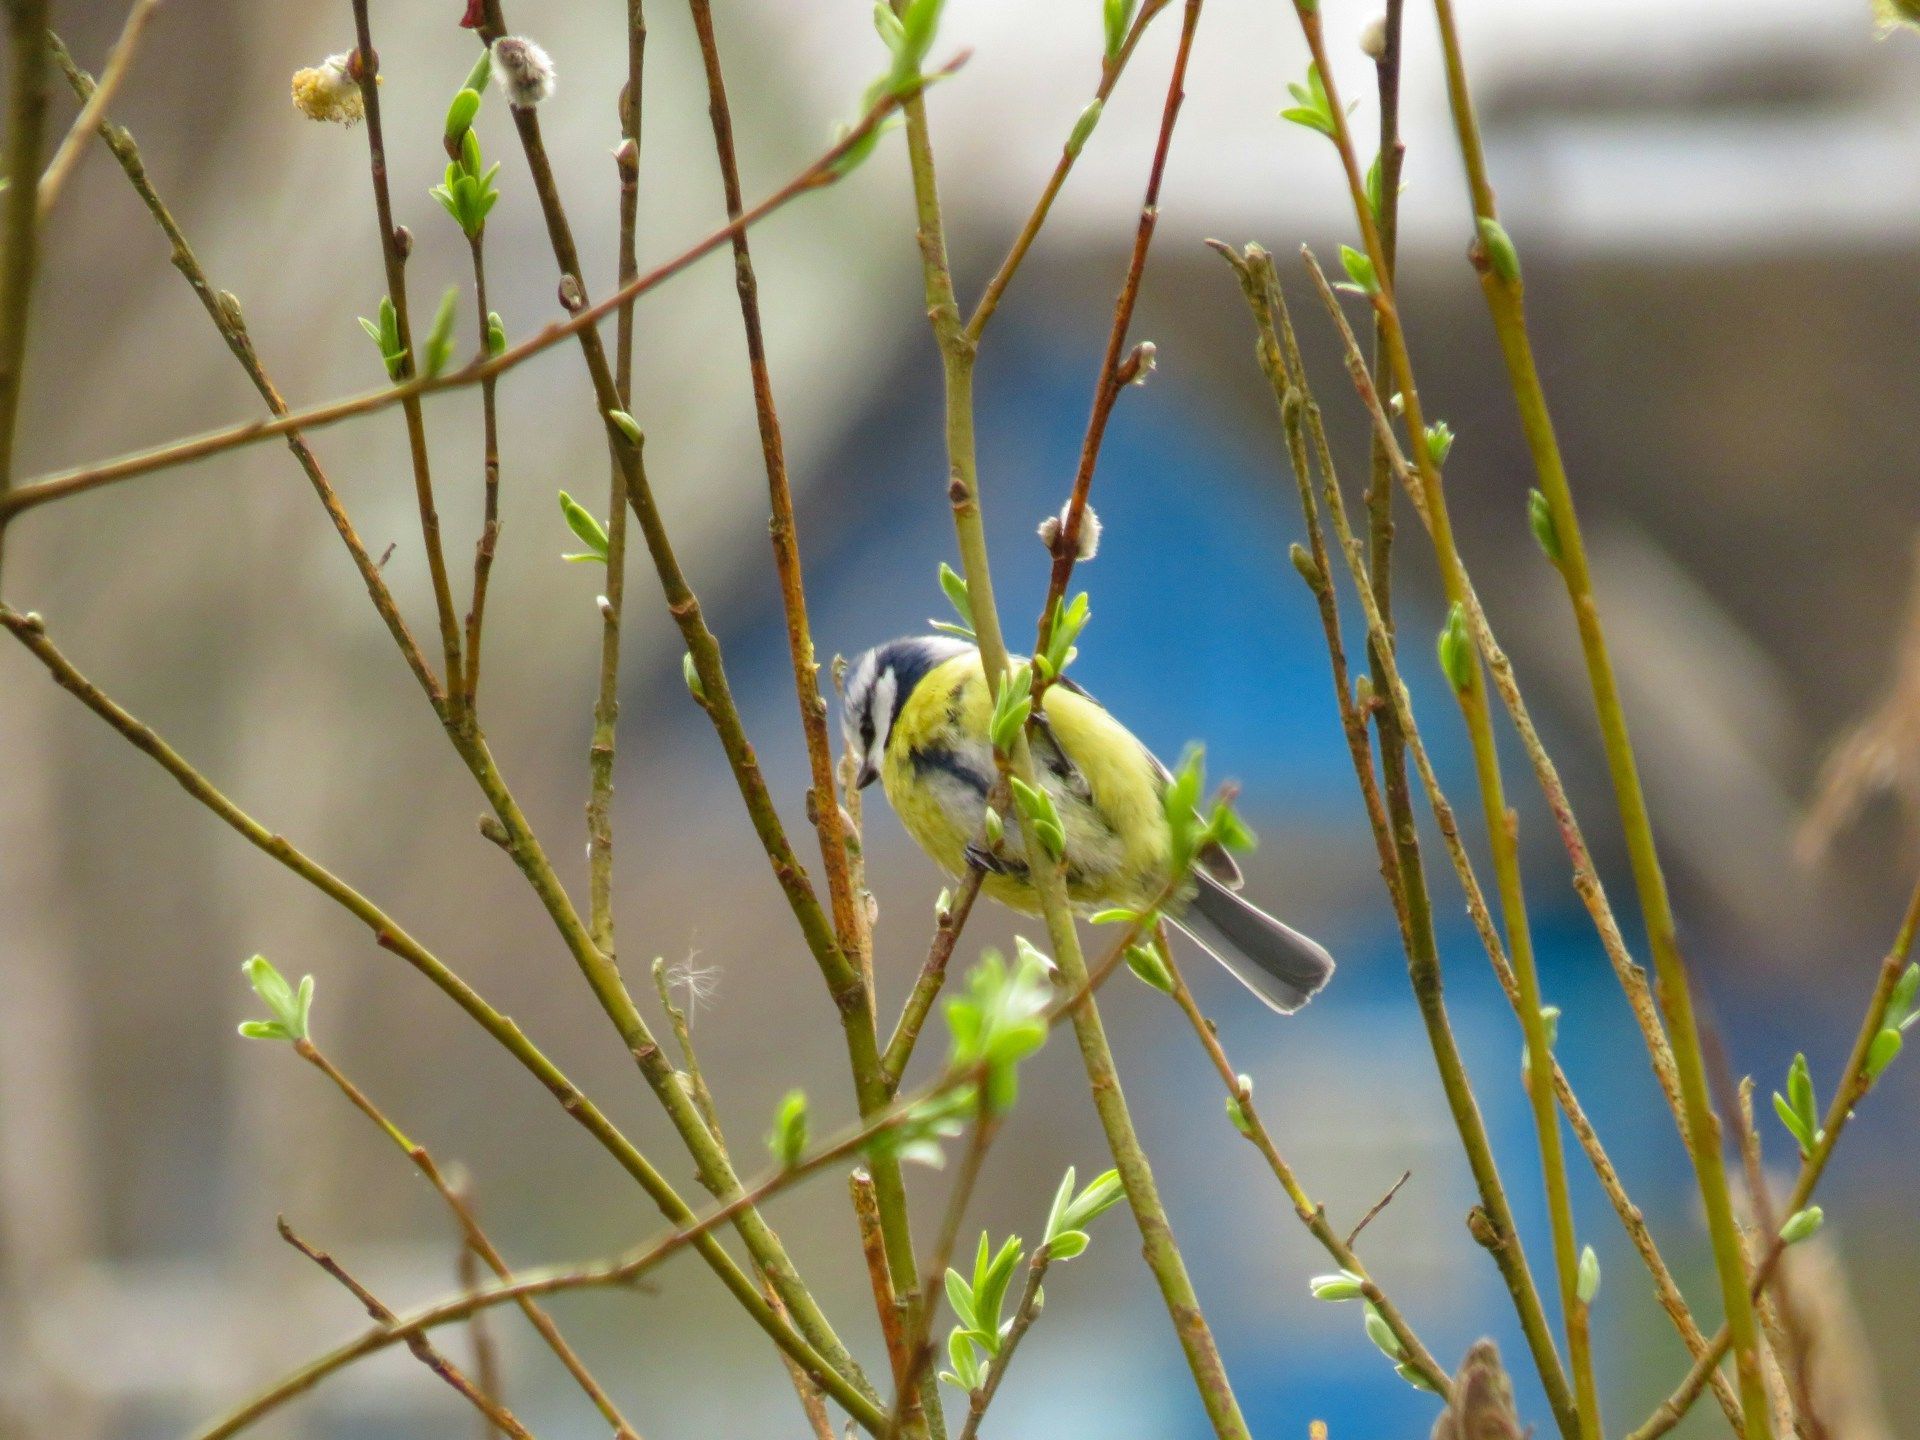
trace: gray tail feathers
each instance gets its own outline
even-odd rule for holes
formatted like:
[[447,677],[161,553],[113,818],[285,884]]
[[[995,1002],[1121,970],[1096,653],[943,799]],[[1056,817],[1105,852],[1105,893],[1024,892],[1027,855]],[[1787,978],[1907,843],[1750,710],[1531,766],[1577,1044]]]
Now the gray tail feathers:
[[1203,871],[1197,871],[1198,889],[1182,922],[1200,920],[1213,938],[1225,943],[1215,946],[1183,922],[1178,926],[1270,1007],[1283,1014],[1300,1010],[1326,983],[1335,969],[1335,962],[1322,946],[1263,912]]

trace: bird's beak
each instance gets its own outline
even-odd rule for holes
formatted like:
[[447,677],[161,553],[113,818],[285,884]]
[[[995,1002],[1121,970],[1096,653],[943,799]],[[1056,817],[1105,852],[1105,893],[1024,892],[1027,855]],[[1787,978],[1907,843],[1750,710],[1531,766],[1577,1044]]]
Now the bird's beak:
[[879,770],[870,759],[863,762],[857,773],[856,780],[856,788],[863,790],[879,778]]

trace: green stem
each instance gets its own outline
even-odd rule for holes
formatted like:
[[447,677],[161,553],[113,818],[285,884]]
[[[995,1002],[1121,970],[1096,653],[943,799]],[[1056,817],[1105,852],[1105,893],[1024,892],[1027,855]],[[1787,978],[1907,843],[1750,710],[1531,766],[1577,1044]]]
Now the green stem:
[[[237,298],[214,287],[166,203],[153,186],[136,142],[127,128],[102,123],[96,131],[167,240],[171,262],[180,273],[273,415],[282,418],[291,412],[257,354]],[[379,567],[357,533],[337,493],[310,446],[296,428],[285,431],[288,447],[315,491],[346,548],[377,611],[427,697],[443,721],[447,718],[444,692],[416,642]],[[58,36],[47,36],[54,61],[83,103],[93,94],[94,81],[77,67]]]
[[[369,0],[352,0],[358,59],[357,78],[364,105],[373,191],[386,283],[395,314],[402,361],[397,378],[404,381],[413,374],[415,364],[405,274],[407,252],[393,217],[379,98],[378,61],[370,33]],[[417,393],[401,401],[407,429],[417,505],[443,645],[445,690],[450,708],[457,714],[464,708],[466,691],[462,676],[461,631],[454,607],[432,484],[423,409]]]
[[[624,471],[628,500],[648,545],[668,604],[694,659],[709,715],[713,717],[754,825],[841,1016],[856,1075],[879,1075],[879,1057],[859,975],[839,947],[822,907],[788,842],[733,702],[716,641],[679,566],[646,477],[641,448],[609,417],[623,406],[617,380],[597,330],[587,326],[577,332],[613,455]],[[534,883],[589,981],[695,1159],[705,1186],[722,1201],[740,1194],[740,1181],[625,990],[611,962],[595,948],[525,825],[506,813],[512,798],[500,787],[488,791],[509,834],[509,852]],[[869,1400],[878,1398],[809,1290],[802,1284],[780,1240],[750,1206],[735,1221],[742,1238],[811,1343]],[[514,107],[512,114],[560,272],[578,286],[583,310],[587,302],[579,254],[534,110]],[[489,0],[483,41],[507,33],[498,0]],[[476,766],[476,773],[489,788],[488,767]]]
[[[371,1122],[408,1158],[440,1195],[462,1230],[464,1250],[478,1256],[502,1283],[512,1283],[514,1277],[500,1252],[480,1225],[468,1200],[441,1170],[429,1151],[402,1131],[325,1053],[309,1040],[301,1039],[293,1044],[295,1052],[329,1079],[350,1103]],[[547,1311],[530,1295],[517,1297],[518,1307],[606,1421],[615,1428],[615,1440],[640,1440],[637,1433],[563,1336]],[[482,1393],[495,1393],[491,1387],[482,1384]]]
[[[933,154],[924,106],[918,94],[904,105],[927,308],[943,364],[950,505],[988,685],[997,690],[1009,662],[994,597],[979,499],[973,396],[975,345],[960,316],[951,275]],[[1146,1156],[1132,1122],[1097,1006],[1090,996],[1072,1012],[1076,1034],[1098,1114],[1141,1233],[1146,1261],[1159,1286],[1212,1427],[1221,1440],[1249,1440],[1249,1434],[1178,1248]],[[1058,866],[1032,866],[1053,954],[1065,985],[1074,992],[1087,988],[1088,974]],[[1034,774],[1025,734],[1016,737],[1011,772],[1029,782]],[[1044,854],[1023,813],[1020,818],[1028,855]]]
[[[1450,1110],[1481,1199],[1476,1237],[1487,1247],[1505,1281],[1556,1418],[1567,1435],[1577,1435],[1578,1413],[1513,1218],[1491,1145],[1445,1006],[1443,978],[1406,766],[1408,736],[1398,707],[1387,703],[1377,710],[1386,814],[1385,835],[1393,850],[1391,870],[1397,876],[1409,975]],[[1269,256],[1255,248],[1244,262],[1234,259],[1261,335],[1261,355],[1275,389],[1319,571],[1326,578],[1326,544],[1317,534],[1319,521],[1305,477],[1311,473],[1305,437],[1313,435],[1343,556],[1356,570],[1356,584],[1370,613],[1370,638],[1380,687],[1397,685],[1386,624],[1345,519],[1319,419]],[[1355,765],[1365,793],[1370,780],[1364,749],[1355,749]]]
[[49,97],[44,38],[50,12],[50,0],[8,0],[9,84],[5,146],[8,186],[0,201],[0,543],[4,543],[9,493],[13,488],[14,455],[25,362],[30,304],[38,263],[37,188]]
[[[150,729],[105,695],[71,664],[47,636],[38,615],[22,615],[0,605],[0,623],[43,663],[54,679],[137,748],[157,762],[193,797],[247,840],[366,924],[382,947],[398,955],[439,988],[535,1076],[569,1114],[595,1137],[645,1190],[672,1224],[688,1224],[693,1212],[644,1156],[508,1017],[499,1012],[369,899],[240,809]],[[779,1319],[719,1242],[703,1231],[695,1242],[702,1255],[738,1301],[780,1347],[809,1368],[809,1374],[828,1373],[822,1384],[854,1414],[877,1415],[877,1405],[825,1361],[807,1340]]]
[[[1896,936],[1879,969],[1869,1003],[1815,1145],[1805,1159],[1784,1209],[1790,1217],[1809,1204],[1843,1131],[1874,1082],[1866,1067],[1871,1045],[1886,1023],[1893,992],[1911,959],[1920,923],[1920,884],[1911,893]],[[1718,1331],[1675,1392],[1657,1408],[1648,1421],[1628,1435],[1626,1440],[1657,1440],[1680,1422],[1734,1342],[1730,1323]],[[1743,1291],[1750,1305],[1757,1303],[1784,1254],[1786,1244],[1776,1234],[1770,1242]]]
[[[1573,610],[1653,961],[1660,1001],[1668,1022],[1690,1137],[1689,1147],[1704,1205],[1733,1345],[1749,1440],[1770,1440],[1773,1432],[1761,1368],[1758,1329],[1726,1170],[1719,1121],[1713,1109],[1687,968],[1678,946],[1677,929],[1620,696],[1591,583],[1586,553],[1566,471],[1532,351],[1525,317],[1523,287],[1517,266],[1494,266],[1481,240],[1472,249],[1530,451],[1561,550],[1559,566]],[[1451,0],[1434,0],[1444,54],[1448,92],[1477,224],[1498,226],[1498,214],[1467,79]]]

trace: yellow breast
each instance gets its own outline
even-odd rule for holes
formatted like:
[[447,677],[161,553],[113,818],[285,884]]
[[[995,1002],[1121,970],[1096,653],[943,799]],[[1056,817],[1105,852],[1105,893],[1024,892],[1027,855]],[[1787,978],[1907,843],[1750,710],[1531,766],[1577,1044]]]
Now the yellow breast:
[[[1169,847],[1157,767],[1139,741],[1094,701],[1055,685],[1043,700],[1048,732],[1035,738],[1034,759],[1038,778],[1053,800],[1065,831],[1069,895],[1080,908],[1148,904],[1164,883]],[[996,774],[988,734],[991,706],[978,652],[968,651],[931,670],[915,687],[889,734],[882,776],[888,798],[910,834],[944,870],[957,877],[966,873],[966,847],[979,834],[986,796]],[[992,898],[1029,913],[1037,911],[1037,895],[1022,876],[990,874],[982,886]],[[1017,827],[1007,815],[1007,845],[1017,852]]]

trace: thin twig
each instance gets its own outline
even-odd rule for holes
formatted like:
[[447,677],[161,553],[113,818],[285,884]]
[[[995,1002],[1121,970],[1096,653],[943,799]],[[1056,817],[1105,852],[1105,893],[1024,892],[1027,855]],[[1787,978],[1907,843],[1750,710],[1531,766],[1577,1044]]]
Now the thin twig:
[[[554,322],[496,357],[478,356],[467,364],[434,377],[416,376],[392,386],[259,421],[240,424],[99,463],[48,475],[0,496],[0,524],[40,504],[295,431],[310,430],[440,392],[481,383],[574,336],[587,332],[618,309],[655,289],[724,244],[736,230],[751,227],[793,199],[832,184],[841,178],[838,163],[900,104],[898,98],[884,97],[846,134],[788,182],[745,213],[739,221],[721,227],[599,302],[588,304],[566,320]],[[955,73],[965,61],[962,54],[927,79]]]
[[942,987],[955,946],[978,897],[985,871],[970,866],[957,891],[937,918],[935,934],[926,959],[882,1057],[882,1069],[890,1088],[898,1088],[922,1029]]
[[977,1440],[979,1429],[988,1408],[995,1397],[1017,1349],[1040,1312],[1043,1281],[1051,1260],[1051,1246],[1042,1244],[1028,1261],[1026,1281],[1009,1326],[989,1367],[984,1383],[969,1394],[968,1414],[957,1440]]
[[[395,379],[404,380],[413,374],[415,362],[405,272],[408,247],[393,219],[379,97],[378,60],[370,32],[370,0],[352,0],[357,46],[350,69],[359,86],[364,106],[372,185],[386,281],[396,320],[400,358]],[[426,430],[420,398],[416,393],[401,401],[406,423],[418,511],[443,646],[445,688],[450,708],[458,715],[465,707],[461,632],[455,612],[432,485]]]
[[[482,410],[483,524],[476,544],[471,595],[465,629],[464,708],[469,712],[476,710],[486,598],[500,531],[499,500],[501,466],[496,398],[497,376],[481,381]],[[484,225],[469,238],[474,282],[477,327],[485,348],[490,326],[484,254]],[[610,545],[609,566],[613,564]]]
[[1400,1191],[1412,1179],[1412,1171],[1407,1169],[1367,1211],[1346,1238],[1344,1243],[1351,1249],[1361,1234],[1391,1203]]
[[[1789,1217],[1807,1207],[1854,1109],[1873,1086],[1866,1070],[1869,1047],[1884,1025],[1893,991],[1910,960],[1920,922],[1920,885],[1915,886],[1890,951],[1882,961],[1868,1006],[1813,1150],[1805,1157],[1798,1177],[1784,1208]],[[1680,1385],[1627,1440],[1656,1440],[1679,1423],[1733,1343],[1729,1327],[1723,1324]],[[1749,1305],[1764,1291],[1785,1252],[1785,1243],[1775,1234],[1754,1270],[1747,1294]]]
[[[965,328],[966,338],[976,346],[1006,291],[1050,215],[1051,209],[1088,137],[1079,133],[1082,121],[1077,121],[1074,133],[1080,136],[1076,145],[1071,134],[1041,194],[984,292]],[[1111,59],[1103,58],[1100,81],[1088,108],[1104,107],[1151,22],[1172,0],[1145,0],[1136,14],[1117,53]]]
[[[656,989],[679,1048],[686,1082],[700,1116],[718,1144],[726,1146],[719,1113],[698,1057],[687,1013],[672,1000],[672,981],[663,958],[657,956],[651,967]],[[821,1393],[800,1366],[783,1354],[782,1358],[817,1440],[835,1440]],[[765,1271],[757,1268],[761,1291],[777,1315],[789,1314]]]
[[[513,1275],[500,1252],[480,1226],[465,1187],[445,1174],[426,1148],[409,1138],[311,1039],[296,1040],[293,1051],[327,1077],[354,1107],[380,1130],[426,1178],[448,1207],[462,1230],[463,1249],[483,1261],[501,1282],[511,1282]],[[638,1440],[636,1432],[559,1331],[553,1320],[531,1297],[522,1297],[518,1304],[528,1320],[607,1422],[614,1427],[617,1440]]]
[[49,98],[44,36],[49,20],[50,0],[11,0],[7,7],[9,52],[9,94],[5,137],[6,173],[12,179],[0,201],[0,547],[4,542],[10,503],[18,492],[14,485],[14,459],[32,291],[37,272],[38,242],[36,187],[28,179],[39,174]]
[[[498,1349],[493,1335],[491,1316],[477,1313],[468,1323],[469,1340],[472,1348],[475,1381],[482,1394],[499,1403],[503,1394]],[[460,1288],[468,1293],[475,1291],[481,1283],[479,1256],[464,1233],[457,1248],[456,1273]],[[456,1216],[472,1220],[477,1229],[477,1217],[473,1207],[470,1180],[464,1170],[457,1167],[448,1178],[450,1189],[460,1202]],[[479,1428],[481,1440],[489,1440],[501,1431],[484,1413]]]
[[[96,131],[167,240],[170,259],[275,417],[286,417],[290,410],[256,352],[237,297],[215,289],[166,203],[153,186],[135,140],[125,127],[102,123]],[[311,448],[296,428],[285,431],[287,445],[314,489],[349,554],[376,609],[437,714],[446,719],[445,694],[412,635],[381,572],[386,556],[376,562],[358,535],[336,491]],[[54,61],[83,103],[93,92],[93,79],[77,67],[57,35],[47,37]]]
[[[413,1332],[404,1341],[415,1357],[472,1405],[496,1429],[519,1440],[534,1440],[524,1425],[421,1334]],[[331,1256],[301,1238],[282,1215],[276,1222],[281,1237],[349,1291],[378,1323],[390,1327],[396,1324],[399,1317]]]
[[[1048,590],[1037,624],[1036,655],[1046,651],[1056,608],[1064,596],[1076,564],[1088,496],[1111,415],[1123,391],[1140,376],[1147,359],[1141,350],[1124,351],[1159,214],[1159,199],[1174,129],[1185,94],[1185,79],[1200,12],[1198,4],[1188,4],[1183,14],[1183,22],[1127,269],[1119,292],[1071,491],[1054,540]],[[1038,715],[1046,681],[1034,676],[1035,711]]]
[[[645,1190],[671,1223],[686,1223],[694,1213],[638,1149],[511,1020],[488,1003],[443,962],[369,899],[239,808],[161,738],[87,680],[48,638],[41,618],[0,606],[0,624],[38,658],[56,681],[167,772],[194,798],[247,840],[367,925],[380,946],[398,955],[438,987],[535,1076],[569,1114],[593,1135]],[[720,1243],[702,1232],[693,1238],[705,1261],[775,1343],[812,1368],[828,1370],[808,1340],[774,1314]],[[835,1371],[829,1391],[855,1414],[863,1407],[878,1407]]]
[[1343,1241],[1326,1216],[1324,1208],[1311,1200],[1287,1163],[1254,1106],[1250,1086],[1243,1083],[1219,1041],[1216,1030],[1197,1005],[1162,931],[1153,940],[1172,984],[1171,996],[1183,1013],[1245,1122],[1243,1133],[1263,1157],[1301,1221],[1337,1264],[1360,1280],[1365,1295],[1401,1345],[1404,1360],[1443,1398],[1451,1393],[1451,1379],[1414,1332],[1404,1316],[1380,1288],[1348,1240]]
[[38,182],[37,209],[39,223],[44,224],[72,170],[76,166],[93,131],[104,122],[106,111],[128,74],[147,25],[161,0],[133,0],[120,34],[102,69],[98,87],[89,95]]

